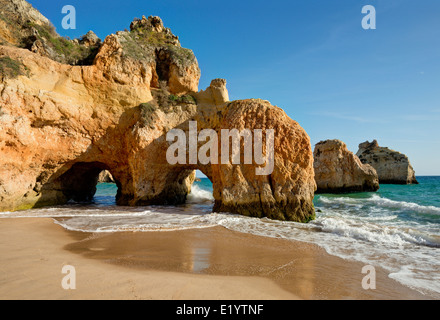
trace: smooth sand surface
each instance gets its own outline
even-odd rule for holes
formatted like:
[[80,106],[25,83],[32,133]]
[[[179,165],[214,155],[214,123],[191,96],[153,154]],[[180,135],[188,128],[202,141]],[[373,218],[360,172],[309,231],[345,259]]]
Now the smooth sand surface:
[[[300,242],[262,237],[234,232],[220,227],[167,232],[107,233],[94,234],[68,231],[55,224],[52,219],[0,219],[0,299],[116,299],[241,300],[328,299],[425,299],[429,298],[390,279],[385,271],[377,269],[377,290],[364,290],[361,285],[363,264],[348,261],[329,255],[317,246]],[[76,290],[64,290],[61,284],[64,276],[61,269],[66,265],[74,266],[76,273]]]

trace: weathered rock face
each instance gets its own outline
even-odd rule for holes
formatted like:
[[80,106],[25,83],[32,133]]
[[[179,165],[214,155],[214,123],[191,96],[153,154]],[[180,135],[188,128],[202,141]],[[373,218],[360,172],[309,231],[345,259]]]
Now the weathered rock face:
[[85,35],[79,40],[78,39],[78,43],[82,44],[86,47],[99,47],[101,44],[101,39],[99,39],[97,35],[92,31],[90,31]]
[[357,153],[358,156],[363,163],[370,164],[377,171],[379,178],[381,184],[418,184],[415,176],[415,172],[407,156],[403,154],[385,147],[380,147],[377,141],[375,140],[371,143],[367,141],[359,145],[359,149]]
[[76,65],[91,65],[102,41],[92,32],[90,32],[79,40],[69,40],[58,35],[50,21],[24,0],[0,0],[0,45],[4,45],[8,44],[27,49],[42,56],[48,57],[56,61],[67,64]]
[[[197,92],[200,72],[197,62],[191,50],[181,48],[177,38],[162,23],[156,16],[133,21],[130,32],[121,32],[108,36],[100,46],[91,66],[75,66],[59,63],[50,57],[12,46],[0,46],[0,67],[3,72],[0,83],[0,210],[6,211],[66,203],[70,199],[77,201],[90,201],[94,195],[100,172],[108,169],[119,188],[116,198],[118,205],[183,204],[195,178],[194,170],[199,169],[212,180],[214,188],[215,210],[284,220],[307,221],[314,217],[313,196],[316,187],[313,175],[313,158],[309,138],[303,129],[280,109],[263,100],[249,100],[229,102],[225,81],[217,79],[203,92]],[[263,133],[275,128],[274,143],[274,169],[269,175],[259,176],[255,173],[262,165],[255,162],[249,164],[191,163],[170,164],[167,160],[167,152],[171,143],[167,139],[167,132],[178,127],[189,135],[189,123],[197,122],[197,133],[209,128],[220,135],[222,129],[261,129]],[[185,157],[191,157],[188,150]]]
[[0,44],[4,44],[8,43],[13,45],[20,46],[24,44],[29,37],[33,35],[33,31],[31,28],[30,24],[43,25],[50,26],[50,21],[37,10],[32,7],[29,3],[24,0],[0,0]]
[[346,144],[339,140],[326,140],[316,144],[314,152],[314,160],[315,178],[317,185],[317,193],[335,193],[358,192],[364,192],[377,191],[379,188],[379,181],[378,176],[374,168],[366,164],[362,164],[359,158],[347,149]]
[[[261,100],[243,100],[230,103],[214,109],[210,113],[203,113],[202,122],[208,124],[208,128],[215,128],[218,132],[224,128],[233,128],[241,131],[246,128],[261,129],[267,140],[267,129],[274,129],[274,169],[271,174],[258,176],[255,172],[255,164],[249,165],[237,165],[227,164],[213,165],[205,174],[210,177],[213,183],[215,203],[214,212],[234,212],[249,216],[266,217],[282,220],[305,221],[312,219],[314,215],[313,198],[316,187],[313,176],[313,158],[309,137],[299,124],[288,117],[282,109],[272,106],[269,102]],[[201,116],[199,112],[197,120]]]
[[203,90],[197,93],[196,93],[195,97],[199,105],[200,104],[211,104],[212,102],[216,105],[223,105],[224,103],[229,101],[229,96],[228,92],[226,88],[226,80],[222,79],[213,79],[209,87],[204,91]]

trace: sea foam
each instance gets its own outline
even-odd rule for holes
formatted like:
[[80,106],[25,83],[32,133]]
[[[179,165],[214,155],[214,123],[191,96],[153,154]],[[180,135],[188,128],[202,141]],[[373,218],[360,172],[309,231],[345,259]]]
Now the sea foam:
[[345,259],[354,260],[381,267],[389,271],[390,277],[404,284],[423,292],[429,291],[432,295],[440,298],[440,227],[439,222],[440,208],[408,201],[398,201],[379,194],[364,194],[337,196],[320,195],[315,198],[316,220],[306,224],[284,221],[276,221],[265,218],[260,219],[227,213],[211,213],[213,204],[212,190],[203,185],[193,185],[186,205],[178,206],[118,207],[108,203],[108,198],[98,198],[97,203],[90,205],[72,205],[0,214],[0,218],[18,218],[35,217],[54,218],[56,223],[70,230],[97,233],[122,232],[159,232],[220,226],[234,231],[268,237],[294,240],[313,243],[325,249],[328,253]]

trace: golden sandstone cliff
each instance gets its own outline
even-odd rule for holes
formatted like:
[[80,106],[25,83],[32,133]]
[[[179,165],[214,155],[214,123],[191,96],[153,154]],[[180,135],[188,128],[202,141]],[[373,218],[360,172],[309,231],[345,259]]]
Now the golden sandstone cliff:
[[[65,203],[70,200],[89,201],[93,197],[100,172],[108,169],[118,186],[117,204],[124,205],[175,204],[184,203],[194,180],[194,170],[199,169],[208,176],[213,183],[215,203],[214,211],[224,211],[253,216],[304,222],[314,218],[313,198],[316,187],[314,178],[313,157],[309,137],[299,124],[287,116],[284,111],[266,101],[254,99],[230,102],[224,79],[215,79],[205,91],[198,91],[200,69],[192,51],[181,47],[178,37],[174,36],[158,17],[134,19],[129,30],[110,35],[102,42],[91,32],[80,40],[67,40],[58,36],[45,18],[23,0],[0,0],[0,148],[0,210],[7,211]],[[220,137],[222,129],[259,130],[267,135],[268,131],[274,130],[273,170],[268,175],[256,175],[256,168],[265,167],[257,162],[234,164],[226,163],[219,158],[209,163],[191,162],[171,164],[167,160],[167,152],[170,146],[167,135],[172,129],[180,129],[189,136],[192,123],[196,123],[198,134],[205,129],[215,131]],[[264,152],[269,153],[266,140]],[[189,151],[184,157],[192,158]],[[198,146],[203,145],[203,141],[199,139]],[[224,146],[218,141],[219,148]]]
[[[206,174],[213,184],[216,213],[224,211],[251,216],[306,222],[314,218],[313,196],[315,191],[330,193],[376,191],[380,183],[417,183],[414,172],[407,157],[390,149],[379,147],[377,142],[361,144],[357,156],[348,151],[344,143],[338,140],[329,140],[317,144],[313,155],[308,134],[281,109],[259,98],[230,102],[225,79],[215,79],[207,89],[199,91],[200,68],[192,51],[181,47],[179,40],[157,17],[135,19],[128,30],[109,35],[103,42],[91,31],[80,39],[70,40],[60,37],[47,19],[24,0],[0,0],[0,211],[10,211],[65,203],[69,201],[91,201],[98,181],[104,179],[102,172],[108,171],[118,186],[117,201],[118,205],[183,204],[194,180],[196,168]],[[185,148],[184,162],[172,163],[168,159],[171,142],[167,137],[172,130],[180,129],[185,136],[184,148],[191,144],[191,128],[195,128],[197,149]],[[234,140],[220,141],[224,129],[253,132],[254,136],[241,135],[238,162],[224,160],[218,151],[234,146]],[[261,135],[266,157],[271,154],[269,146],[273,147],[273,158],[265,163],[257,160],[245,161],[248,138],[255,138],[258,131]],[[206,151],[205,141],[210,141],[219,150],[209,148],[210,162],[200,161],[200,150]],[[256,169],[268,169],[266,174],[258,175]],[[273,141],[268,137],[273,129]]]

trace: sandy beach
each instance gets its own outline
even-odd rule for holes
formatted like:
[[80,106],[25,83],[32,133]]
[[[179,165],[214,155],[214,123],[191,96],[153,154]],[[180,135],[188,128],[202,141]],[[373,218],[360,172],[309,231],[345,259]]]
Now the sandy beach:
[[[49,219],[0,219],[0,299],[114,299],[197,300],[274,300],[297,299],[426,299],[429,298],[400,284],[389,278],[384,270],[377,269],[377,290],[364,290],[361,285],[362,277],[362,264],[333,257],[317,246],[300,242],[262,237],[234,232],[221,227],[165,232],[107,233],[97,234],[67,231]],[[76,290],[63,290],[61,283],[63,278],[62,269],[66,265],[74,266],[76,273]]]

